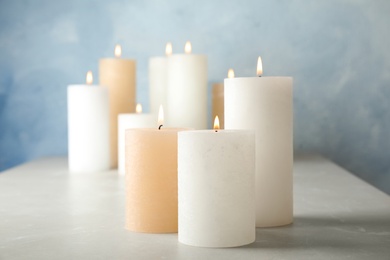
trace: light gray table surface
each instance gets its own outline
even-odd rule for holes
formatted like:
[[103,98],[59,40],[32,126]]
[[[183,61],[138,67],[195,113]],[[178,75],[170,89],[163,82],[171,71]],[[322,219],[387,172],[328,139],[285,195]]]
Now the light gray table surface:
[[0,259],[195,259],[199,260],[210,259],[390,259],[390,197],[351,174],[323,157],[312,155],[296,157],[294,164],[294,224],[285,227],[257,229],[255,242],[247,246],[235,248],[200,248],[183,245],[177,241],[177,234],[144,234],[130,232],[124,229],[125,204],[124,189],[124,177],[118,175],[115,170],[104,172],[71,174],[67,171],[67,158],[46,158],[34,161],[0,173]]

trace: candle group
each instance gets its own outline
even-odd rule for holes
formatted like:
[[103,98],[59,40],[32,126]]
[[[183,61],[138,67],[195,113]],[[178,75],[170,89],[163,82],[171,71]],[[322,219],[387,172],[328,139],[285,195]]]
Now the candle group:
[[[214,83],[212,91],[212,114],[214,120],[214,130],[199,130],[207,128],[207,56],[191,54],[191,44],[187,41],[184,54],[172,54],[172,46],[169,42],[166,47],[166,57],[152,57],[149,62],[150,99],[151,113],[142,113],[142,107],[138,104],[135,110],[136,81],[135,60],[120,59],[121,47],[116,45],[114,58],[101,59],[99,66],[100,86],[92,86],[92,73],[87,74],[87,85],[69,85],[68,91],[69,172],[99,171],[117,167],[119,174],[125,174],[126,200],[125,228],[131,231],[147,233],[167,233],[178,232],[178,241],[184,244],[203,247],[234,247],[249,244],[255,241],[257,227],[267,227],[287,225],[293,222],[292,166],[293,158],[292,131],[293,127],[292,103],[292,77],[262,77],[262,61],[258,59],[258,77],[234,78],[234,71],[230,69],[224,83]],[[163,107],[166,108],[167,124],[163,124]],[[156,123],[157,110],[159,115]]]

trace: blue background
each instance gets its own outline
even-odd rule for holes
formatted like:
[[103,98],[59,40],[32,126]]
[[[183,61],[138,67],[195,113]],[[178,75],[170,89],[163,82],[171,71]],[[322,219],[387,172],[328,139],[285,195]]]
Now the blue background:
[[190,40],[193,46],[193,52],[207,54],[209,59],[209,83],[222,81],[230,67],[234,68],[237,76],[254,76],[257,56],[262,55],[265,76],[283,75],[294,77],[294,111],[295,121],[294,146],[296,152],[316,152],[321,153],[347,169],[390,194],[390,7],[390,1],[385,0],[259,1],[254,0],[228,1],[87,1],[74,0],[60,1],[10,1],[0,0],[0,171],[43,155],[65,155],[67,151],[66,89],[68,84],[84,82],[86,70],[92,69],[97,80],[98,58],[112,56],[114,45],[119,42],[123,47],[123,56],[135,58],[137,62],[138,101],[147,106],[149,102],[147,72],[149,56],[163,55],[166,42],[171,40],[174,52],[183,52],[185,41]]

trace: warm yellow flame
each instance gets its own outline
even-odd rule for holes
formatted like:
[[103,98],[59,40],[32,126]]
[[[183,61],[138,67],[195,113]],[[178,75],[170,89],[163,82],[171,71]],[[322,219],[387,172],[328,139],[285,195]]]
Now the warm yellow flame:
[[228,72],[228,78],[234,78],[235,77],[234,70],[233,69],[229,69]]
[[138,103],[136,106],[136,113],[138,114],[142,113],[142,105]]
[[214,130],[216,130],[216,131],[220,129],[219,118],[220,117],[216,116],[214,122]]
[[262,61],[261,57],[259,55],[257,65],[257,76],[261,76],[263,74]]
[[192,46],[190,42],[191,41],[187,41],[185,45],[185,53],[187,54],[191,54],[192,50]]
[[170,42],[169,41],[166,45],[166,49],[165,50],[166,56],[168,56],[172,55],[172,43]]
[[115,57],[118,58],[120,58],[122,53],[122,50],[121,45],[117,44],[115,47],[114,54],[115,52]]
[[92,71],[88,71],[86,75],[86,83],[87,85],[91,85],[93,82],[93,76]]
[[164,116],[163,107],[161,104],[159,108],[158,119],[158,123],[159,127],[161,125],[163,125],[164,121]]

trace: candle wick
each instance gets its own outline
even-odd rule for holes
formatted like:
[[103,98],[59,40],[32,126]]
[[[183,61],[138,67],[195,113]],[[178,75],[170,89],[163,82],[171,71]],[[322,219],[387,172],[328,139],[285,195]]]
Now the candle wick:
[[260,75],[257,77],[261,77],[261,75]]
[[161,125],[157,128],[160,130],[162,129],[160,128],[164,125]]
[[218,130],[215,130],[215,132],[218,132]]

